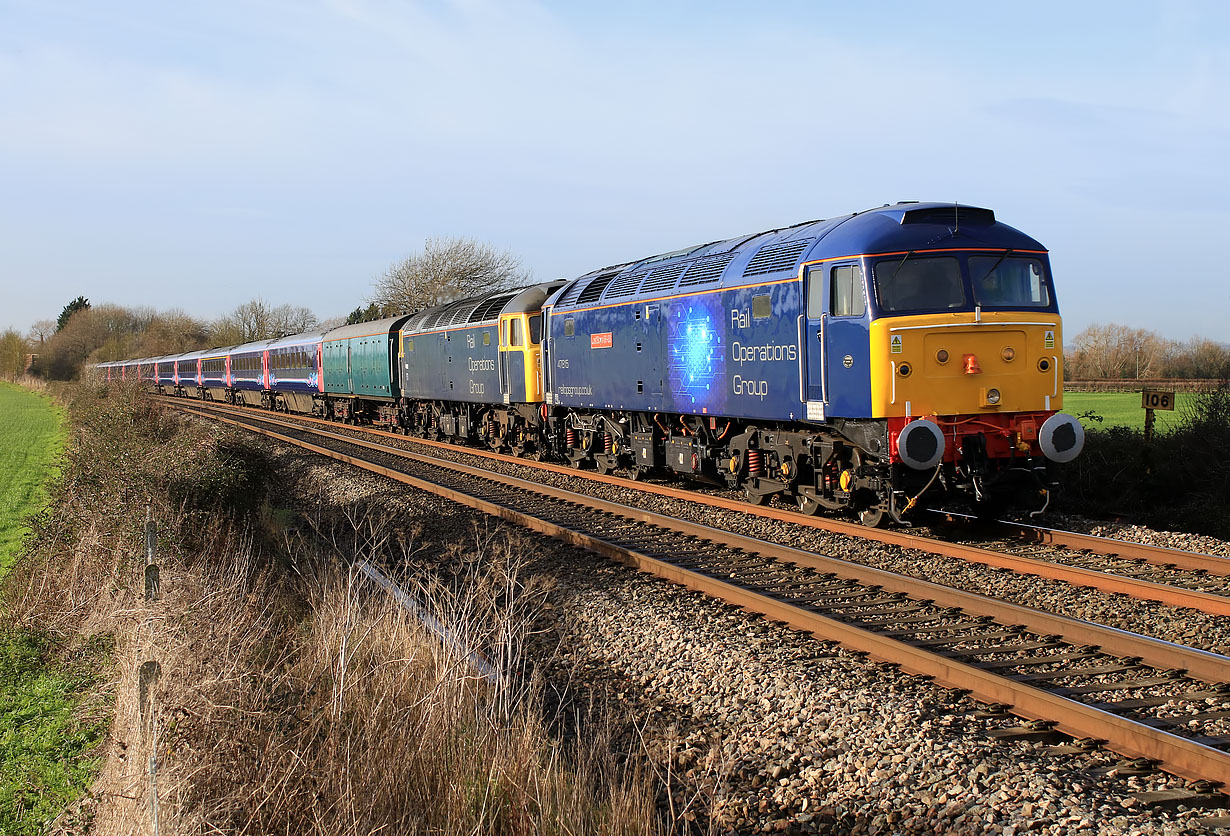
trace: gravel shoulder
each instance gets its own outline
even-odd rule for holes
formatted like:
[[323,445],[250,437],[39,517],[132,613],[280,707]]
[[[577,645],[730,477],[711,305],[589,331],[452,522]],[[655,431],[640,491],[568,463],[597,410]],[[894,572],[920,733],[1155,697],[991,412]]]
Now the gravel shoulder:
[[[547,539],[519,531],[541,556],[530,568],[552,579],[549,628],[534,645],[535,663],[548,673],[563,706],[600,706],[622,719],[624,735],[615,743],[649,755],[656,769],[669,775],[673,793],[661,802],[695,821],[696,832],[1170,834],[1208,832],[1197,821],[1208,812],[1187,809],[1145,810],[1131,793],[1183,785],[1167,775],[1132,777],[1115,774],[1110,754],[1057,755],[1041,744],[994,742],[985,732],[1012,721],[979,717],[979,706],[966,698],[831,645]],[[1225,625],[1195,624],[1187,613],[978,567],[854,541],[789,523],[779,523],[606,486],[593,486],[590,492],[662,512],[991,594],[1174,639],[1213,637],[1199,646],[1225,647]],[[440,543],[500,526],[459,507],[339,464],[303,455],[282,445],[266,442],[287,481],[289,498],[296,506],[374,498],[407,515]],[[547,475],[542,481],[576,483],[568,476]]]

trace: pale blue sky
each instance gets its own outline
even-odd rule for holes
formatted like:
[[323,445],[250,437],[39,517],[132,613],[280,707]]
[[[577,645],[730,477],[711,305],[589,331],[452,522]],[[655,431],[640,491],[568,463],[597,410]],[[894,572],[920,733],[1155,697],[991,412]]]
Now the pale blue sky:
[[364,0],[214,2],[0,0],[0,325],[25,329],[81,293],[95,302],[178,307],[207,320],[253,297],[305,305],[323,318],[345,314],[365,299],[374,276],[436,235],[472,236],[516,252],[538,280],[567,276],[650,253],[907,199],[956,200],[985,207],[1050,247],[1068,338],[1092,322],[1118,321],[1182,340],[1197,334],[1230,342],[1230,273],[1220,249],[1229,236],[1230,4],[1215,2],[676,3],[368,2]]

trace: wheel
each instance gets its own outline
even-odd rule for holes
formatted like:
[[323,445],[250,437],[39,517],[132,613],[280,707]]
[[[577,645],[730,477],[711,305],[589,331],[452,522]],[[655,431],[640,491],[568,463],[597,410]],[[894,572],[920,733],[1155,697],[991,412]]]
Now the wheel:
[[645,480],[647,476],[647,471],[643,468],[636,466],[634,466],[629,469],[627,476],[632,481],[637,482]]
[[796,495],[796,502],[800,513],[809,516],[814,516],[820,511],[822,506],[813,497],[802,494]]
[[859,518],[861,523],[866,526],[872,528],[880,528],[885,526],[888,520],[888,516],[886,512],[883,508],[876,506],[865,509],[859,512]]
[[766,505],[769,499],[769,494],[753,492],[750,488],[745,488],[745,500],[752,505],[761,506]]

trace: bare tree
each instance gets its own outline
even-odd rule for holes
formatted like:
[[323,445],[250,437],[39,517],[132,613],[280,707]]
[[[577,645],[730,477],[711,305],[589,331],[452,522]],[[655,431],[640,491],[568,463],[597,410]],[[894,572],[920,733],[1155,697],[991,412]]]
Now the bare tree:
[[28,338],[31,343],[38,345],[42,344],[56,332],[56,321],[48,319],[44,319],[34,322],[30,329]]
[[467,238],[431,238],[426,241],[423,252],[395,264],[376,280],[371,300],[385,316],[411,312],[458,299],[519,286],[528,282],[529,277],[518,258],[507,251],[499,251],[488,245]]
[[1105,325],[1094,323],[1076,336],[1073,341],[1074,351],[1065,358],[1070,378],[1108,379],[1147,378],[1161,374],[1168,349],[1167,341],[1150,331],[1112,323]]
[[314,314],[306,307],[284,304],[273,308],[262,299],[257,298],[239,306],[232,312],[211,323],[209,331],[211,342],[217,345],[229,345],[269,339],[310,330],[318,324]]

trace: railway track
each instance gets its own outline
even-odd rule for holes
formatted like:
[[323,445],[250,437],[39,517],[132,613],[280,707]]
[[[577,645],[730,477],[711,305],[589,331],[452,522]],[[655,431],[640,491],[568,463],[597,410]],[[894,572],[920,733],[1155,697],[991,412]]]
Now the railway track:
[[861,652],[947,686],[968,690],[978,699],[1025,719],[1030,725],[1006,731],[1007,735],[1030,736],[1058,731],[1081,740],[1102,742],[1115,753],[1157,764],[1170,773],[1226,790],[1230,779],[1230,658],[807,552],[455,462],[447,462],[383,444],[250,411],[227,414],[206,405],[176,404],[177,409],[199,413],[372,471],[598,553]]
[[[326,426],[337,432],[396,440],[398,444],[446,450],[550,473],[554,473],[812,528],[871,541],[1062,582],[1215,615],[1230,615],[1230,558],[1202,554],[1046,528],[1007,523],[992,528],[939,524],[933,533],[876,529],[835,519],[808,516],[789,509],[751,505],[740,499],[579,470],[562,465],[516,458],[499,453],[406,436],[367,427],[356,427],[304,416],[281,416],[283,420],[307,426]],[[242,408],[197,404],[202,407],[237,414],[261,414]],[[961,523],[970,521],[955,514],[938,515]],[[168,399],[179,405],[183,399]]]

